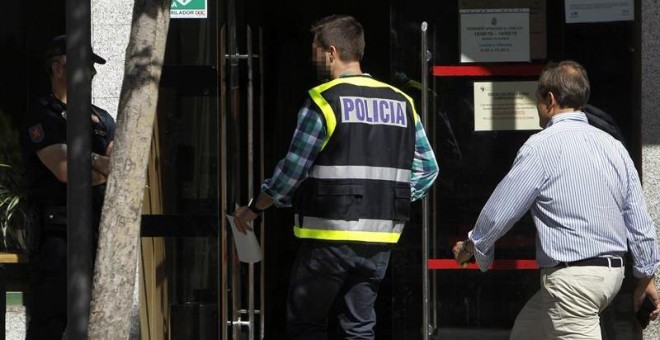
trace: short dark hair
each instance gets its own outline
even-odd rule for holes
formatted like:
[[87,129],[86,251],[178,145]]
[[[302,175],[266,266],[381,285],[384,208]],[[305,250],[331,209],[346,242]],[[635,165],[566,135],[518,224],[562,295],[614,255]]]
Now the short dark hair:
[[321,19],[314,24],[310,31],[314,34],[314,38],[317,45],[322,48],[327,49],[331,46],[335,46],[339,54],[340,59],[344,61],[360,61],[363,57],[365,45],[364,32],[362,26],[357,20],[350,16],[344,15],[333,15]]
[[548,64],[540,76],[537,91],[538,98],[545,98],[551,91],[561,108],[568,108],[581,109],[588,103],[590,95],[590,85],[587,72],[582,65],[572,60],[568,60],[557,63],[553,62]]

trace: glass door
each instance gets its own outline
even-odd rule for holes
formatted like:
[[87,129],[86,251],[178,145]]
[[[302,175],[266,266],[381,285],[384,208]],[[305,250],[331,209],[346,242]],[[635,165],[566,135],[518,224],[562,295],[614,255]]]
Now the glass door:
[[[150,337],[156,339],[255,339],[264,337],[263,263],[247,264],[239,261],[226,215],[234,211],[236,205],[245,205],[263,176],[261,169],[262,150],[261,69],[261,30],[247,22],[250,3],[233,0],[207,1],[208,16],[201,18],[171,18],[163,70],[150,164],[148,174],[149,181],[142,228],[144,276],[143,326]],[[263,220],[254,225],[257,236],[263,235]]]
[[219,152],[220,111],[218,97],[219,79],[217,52],[218,3],[209,0],[207,18],[185,19],[171,18],[162,73],[152,146],[142,223],[142,241],[143,285],[141,297],[142,335],[152,339],[218,339],[218,311],[221,299],[218,289],[220,260],[219,227],[220,223]]
[[[254,19],[248,9],[250,4],[233,0],[228,0],[222,5],[226,8],[225,19],[219,29],[220,88],[219,92],[220,102],[221,132],[220,136],[221,174],[220,182],[222,215],[220,232],[221,260],[220,286],[221,298],[220,329],[224,339],[260,339],[264,337],[264,317],[265,313],[264,284],[264,260],[257,263],[244,263],[238,258],[231,230],[227,223],[226,214],[233,212],[238,205],[245,205],[258,190],[259,184],[264,177],[263,168],[263,119],[262,80],[263,68],[261,28],[253,24]],[[263,251],[265,245],[263,237],[264,219],[256,219],[253,227]]]
[[[639,115],[636,71],[639,56],[636,45],[639,40],[638,22],[630,21],[583,23],[568,23],[565,18],[564,2],[543,0],[507,0],[477,1],[461,0],[437,2],[416,0],[391,2],[391,56],[396,78],[401,80],[401,88],[417,99],[426,95],[430,123],[426,126],[440,166],[440,173],[430,197],[431,234],[428,266],[430,271],[429,331],[433,338],[475,338],[506,339],[517,315],[527,301],[539,288],[539,273],[535,258],[536,229],[530,215],[526,214],[508,233],[497,242],[494,263],[488,272],[480,273],[476,265],[458,266],[453,259],[451,248],[457,241],[463,240],[474,225],[482,208],[497,185],[510,169],[517,152],[526,140],[538,130],[530,130],[519,120],[504,126],[493,125],[485,130],[478,122],[486,111],[483,98],[476,95],[486,86],[505,88],[535,82],[547,62],[571,59],[583,64],[589,73],[592,89],[591,104],[610,114],[622,131],[626,146],[634,159],[639,159],[638,123]],[[481,40],[475,28],[495,26],[502,17],[492,15],[481,27],[473,23],[475,13],[495,13],[504,11],[515,11],[527,13],[529,45],[516,43],[529,56],[523,61],[512,55],[497,61],[495,53],[508,52],[499,45],[491,48],[488,39]],[[601,315],[603,338],[635,338],[636,328],[629,300],[634,283],[626,279],[617,297]],[[430,56],[427,76],[419,72],[419,22],[428,22],[428,49]],[[422,318],[403,315],[398,323],[405,333],[399,337],[413,337]],[[479,41],[480,50],[469,49],[475,41]],[[428,81],[428,90],[421,90],[423,81]],[[623,91],[612,83],[625,84]],[[602,54],[603,47],[607,46],[607,55]],[[421,293],[414,292],[416,300]]]

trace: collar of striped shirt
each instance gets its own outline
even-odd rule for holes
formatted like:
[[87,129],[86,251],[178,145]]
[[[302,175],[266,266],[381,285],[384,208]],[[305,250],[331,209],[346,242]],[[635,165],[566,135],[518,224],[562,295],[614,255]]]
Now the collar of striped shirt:
[[582,112],[577,111],[579,112],[570,112],[560,113],[553,116],[552,116],[550,120],[546,126],[546,128],[551,126],[561,121],[569,120],[574,121],[582,121],[586,123],[588,123],[588,121],[586,115]]

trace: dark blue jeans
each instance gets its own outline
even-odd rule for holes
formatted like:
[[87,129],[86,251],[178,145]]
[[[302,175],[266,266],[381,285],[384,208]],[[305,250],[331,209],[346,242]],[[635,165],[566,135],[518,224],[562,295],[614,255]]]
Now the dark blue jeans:
[[346,339],[374,339],[374,327],[377,321],[374,306],[379,286],[385,274],[388,264],[392,246],[388,244],[344,243],[303,240],[292,271],[287,304],[287,318],[289,338],[322,340],[327,339],[327,322],[328,314],[336,301],[338,310],[338,320]]

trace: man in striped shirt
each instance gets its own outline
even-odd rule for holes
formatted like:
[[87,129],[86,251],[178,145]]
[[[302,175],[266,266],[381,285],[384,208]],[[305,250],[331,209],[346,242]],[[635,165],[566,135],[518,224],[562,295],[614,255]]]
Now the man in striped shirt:
[[530,209],[537,231],[536,259],[541,268],[541,289],[531,298],[517,317],[510,339],[529,339],[531,335],[543,339],[601,339],[599,315],[619,291],[624,277],[623,255],[630,250],[633,259],[632,270],[638,282],[634,295],[634,304],[636,311],[647,296],[656,307],[649,317],[654,320],[660,312],[660,303],[655,284],[655,275],[660,265],[655,226],[646,208],[637,171],[626,150],[621,143],[606,133],[588,124],[585,114],[579,110],[588,103],[590,88],[587,73],[581,65],[571,60],[549,65],[540,76],[537,92],[537,105],[542,131],[532,136],[520,149],[510,171],[498,185],[484,207],[473,229],[466,240],[455,245],[453,251],[458,262],[463,263],[474,256],[481,270],[486,271],[493,260],[495,243]]
[[287,330],[289,339],[327,339],[326,325],[329,311],[336,301],[340,308],[338,318],[345,339],[373,339],[376,320],[374,306],[380,284],[388,266],[392,246],[397,242],[410,215],[410,202],[424,197],[438,174],[438,165],[411,98],[395,87],[378,81],[361,70],[360,63],[364,50],[364,35],[362,27],[354,18],[347,16],[331,16],[320,20],[313,28],[313,58],[320,75],[329,76],[331,80],[309,90],[309,96],[298,115],[298,123],[287,155],[277,166],[272,177],[262,184],[261,191],[248,207],[241,207],[234,213],[237,229],[244,231],[260,212],[273,204],[280,207],[293,206],[295,212],[294,235],[302,240],[292,272],[287,303]]

